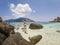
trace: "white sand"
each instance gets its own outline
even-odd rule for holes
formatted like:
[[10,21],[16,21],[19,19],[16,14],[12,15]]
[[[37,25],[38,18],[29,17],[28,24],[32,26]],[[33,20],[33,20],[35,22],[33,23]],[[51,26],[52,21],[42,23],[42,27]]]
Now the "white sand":
[[19,30],[15,30],[15,32],[17,32],[21,33],[21,34],[25,40],[26,39],[28,41],[30,40],[27,38],[38,35],[42,35],[42,39],[35,45],[60,45],[60,35],[59,34],[54,32],[55,31],[50,31],[46,32],[45,30],[47,29],[34,30],[30,30],[29,28],[28,32],[27,30],[28,34],[25,34],[21,28]]

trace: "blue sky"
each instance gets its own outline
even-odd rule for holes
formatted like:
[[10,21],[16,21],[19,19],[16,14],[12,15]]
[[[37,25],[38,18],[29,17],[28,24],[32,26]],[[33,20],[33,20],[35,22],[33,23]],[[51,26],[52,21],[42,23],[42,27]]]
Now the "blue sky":
[[[49,21],[49,20],[52,20],[57,17],[60,16],[60,0],[0,0],[0,15],[4,20],[7,20],[7,19],[13,19],[16,18],[16,17],[19,18],[19,17],[25,17],[25,18],[28,18],[36,21]],[[28,13],[24,12],[24,14],[20,12],[21,15],[19,15],[19,16],[16,13],[15,9],[17,8],[17,6],[20,6],[18,4],[21,4],[23,8],[24,7],[24,4],[26,6],[26,3],[28,6],[27,7],[32,8],[29,10],[29,9],[27,9]],[[13,4],[13,6],[15,6],[14,9],[15,12],[12,11],[10,8],[10,5]],[[21,15],[24,15],[24,16],[21,16]],[[27,14],[29,14],[27,15]],[[19,10],[18,10],[19,11]],[[26,10],[25,11],[26,11]],[[14,14],[14,15],[13,15]],[[18,16],[18,17],[17,16]]]

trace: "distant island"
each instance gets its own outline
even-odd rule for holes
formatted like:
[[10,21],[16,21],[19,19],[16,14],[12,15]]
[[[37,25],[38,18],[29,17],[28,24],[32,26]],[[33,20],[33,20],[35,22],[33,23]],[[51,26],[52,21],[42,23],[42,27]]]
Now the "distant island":
[[60,22],[60,17],[56,17],[58,18],[52,19],[54,20],[49,22]]
[[27,20],[29,22],[36,22],[32,20],[27,18],[17,18],[19,19],[15,19],[5,20],[5,22],[23,22],[23,20]]

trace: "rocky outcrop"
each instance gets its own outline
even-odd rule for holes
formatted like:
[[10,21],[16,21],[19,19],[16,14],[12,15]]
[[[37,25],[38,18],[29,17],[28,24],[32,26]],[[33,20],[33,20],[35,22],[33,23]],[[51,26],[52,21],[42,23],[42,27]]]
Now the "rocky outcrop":
[[8,24],[2,20],[1,16],[0,19],[0,45],[1,45],[6,38],[10,35],[10,31],[12,34],[15,33],[14,30],[14,26],[13,26],[9,24]]
[[42,38],[42,36],[40,35],[36,35],[38,36],[34,36],[30,38],[29,36],[29,40],[31,41],[31,43],[35,44],[39,42]]
[[33,45],[33,44],[29,42],[24,39],[23,38],[20,34],[21,33],[16,33],[10,36],[4,41],[2,45]]
[[2,22],[2,18],[0,16],[0,22]]
[[0,45],[2,45],[3,41],[7,38],[4,34],[0,33]]
[[44,27],[40,24],[34,23],[31,23],[29,27],[31,29],[42,29]]
[[0,22],[0,33],[1,33],[7,36],[8,37],[9,36],[11,31],[13,31],[14,34],[14,26],[8,24],[4,22]]
[[55,18],[53,21],[49,21],[52,22],[60,22],[60,17]]

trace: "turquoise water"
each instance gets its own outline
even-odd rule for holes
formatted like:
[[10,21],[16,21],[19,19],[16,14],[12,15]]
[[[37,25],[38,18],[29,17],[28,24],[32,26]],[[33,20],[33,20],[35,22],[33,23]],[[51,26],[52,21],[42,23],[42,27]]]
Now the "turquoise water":
[[[35,22],[42,25],[43,25],[44,28],[42,29],[46,28],[48,32],[50,30],[56,30],[54,31],[59,30],[60,30],[60,23],[55,23],[43,22]],[[19,26],[23,26],[23,23],[21,22],[14,22],[10,23],[10,24],[16,27]],[[34,22],[29,22],[28,23],[27,22],[28,28],[30,24]]]
[[[43,29],[39,29],[45,31],[45,33],[52,32],[60,33],[58,32],[57,31],[57,30],[60,31],[60,23],[55,23],[43,22],[36,22],[36,23],[43,25]],[[14,28],[23,27],[23,23],[21,22],[12,22],[14,23],[9,23],[14,26],[16,27]],[[28,29],[29,29],[29,25],[34,22],[30,22],[28,23],[27,24]],[[38,30],[38,29],[37,28],[37,30]]]

